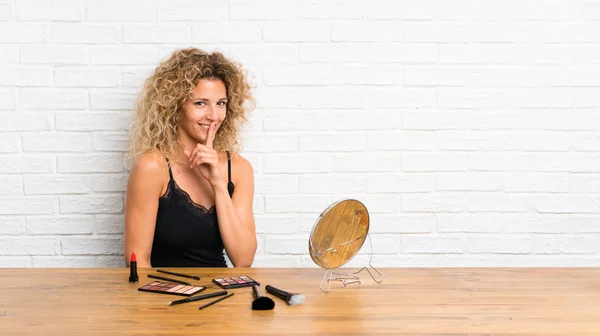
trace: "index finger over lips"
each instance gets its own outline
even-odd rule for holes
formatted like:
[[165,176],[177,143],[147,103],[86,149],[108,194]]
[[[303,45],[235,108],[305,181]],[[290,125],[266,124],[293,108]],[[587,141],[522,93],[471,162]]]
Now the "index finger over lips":
[[216,123],[217,122],[212,122],[209,127],[206,144],[207,147],[212,148],[213,148],[214,139],[216,134],[216,128],[217,130]]

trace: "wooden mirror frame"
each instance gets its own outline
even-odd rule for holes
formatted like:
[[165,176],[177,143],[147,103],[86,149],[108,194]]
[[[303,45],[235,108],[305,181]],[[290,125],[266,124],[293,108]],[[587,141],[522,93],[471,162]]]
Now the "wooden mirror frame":
[[341,267],[351,261],[358,253],[362,247],[368,235],[370,224],[370,220],[368,211],[365,205],[360,201],[353,199],[345,199],[343,200],[334,202],[321,213],[314,224],[309,237],[309,253],[313,261],[319,266],[326,269],[333,269]]

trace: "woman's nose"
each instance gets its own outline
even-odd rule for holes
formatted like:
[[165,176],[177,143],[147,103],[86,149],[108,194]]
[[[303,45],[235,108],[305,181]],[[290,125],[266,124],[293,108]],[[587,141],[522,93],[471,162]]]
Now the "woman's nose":
[[218,117],[217,110],[215,107],[211,106],[210,105],[208,109],[208,113],[207,117],[212,121],[216,121]]

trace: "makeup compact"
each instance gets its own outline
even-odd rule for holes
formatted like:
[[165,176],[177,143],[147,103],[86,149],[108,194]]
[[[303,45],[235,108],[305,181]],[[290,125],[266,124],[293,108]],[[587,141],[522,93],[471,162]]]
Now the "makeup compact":
[[195,286],[172,283],[159,281],[155,281],[137,289],[140,291],[156,293],[176,295],[185,296],[191,296],[200,292],[204,291],[207,287],[199,286]]
[[232,277],[216,278],[211,281],[216,284],[220,287],[224,289],[240,288],[245,287],[260,286],[260,283],[251,278],[247,276],[236,276]]

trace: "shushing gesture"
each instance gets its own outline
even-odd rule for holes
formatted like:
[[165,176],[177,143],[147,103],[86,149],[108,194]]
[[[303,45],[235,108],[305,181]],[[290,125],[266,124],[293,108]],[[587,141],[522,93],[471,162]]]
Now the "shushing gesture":
[[213,149],[213,144],[217,129],[216,122],[212,121],[209,127],[206,144],[197,143],[191,153],[186,150],[184,154],[188,157],[190,164],[190,168],[199,170],[202,176],[209,181],[210,185],[214,188],[220,183],[222,183],[221,173],[218,164],[219,160],[217,151]]

